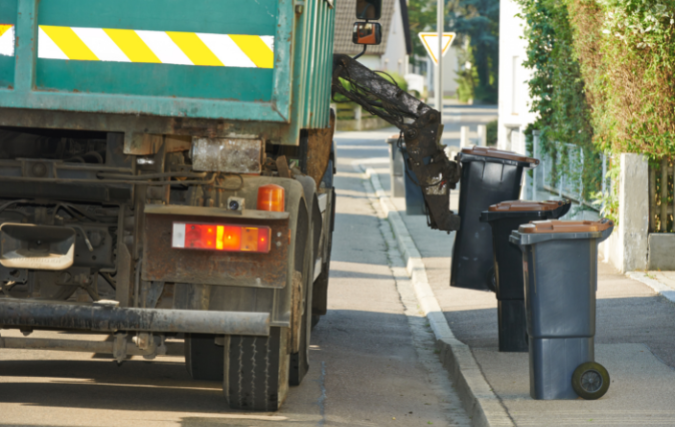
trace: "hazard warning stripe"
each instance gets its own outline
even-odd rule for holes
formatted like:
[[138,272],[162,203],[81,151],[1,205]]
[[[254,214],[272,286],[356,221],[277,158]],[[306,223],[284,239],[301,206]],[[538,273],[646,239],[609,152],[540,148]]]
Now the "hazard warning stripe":
[[38,57],[46,59],[170,64],[200,66],[263,68],[270,69],[274,67],[274,37],[270,36],[199,33],[164,31],[155,31],[48,26],[39,26]]
[[14,25],[8,24],[0,24],[0,56],[14,56],[15,37],[14,34]]

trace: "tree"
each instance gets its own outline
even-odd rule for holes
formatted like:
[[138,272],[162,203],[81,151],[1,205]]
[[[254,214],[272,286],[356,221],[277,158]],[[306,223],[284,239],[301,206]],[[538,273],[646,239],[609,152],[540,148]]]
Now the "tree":
[[426,57],[427,53],[418,36],[418,32],[433,31],[436,27],[436,0],[409,0],[408,8],[409,12],[409,18],[410,30],[413,46],[413,55],[411,55],[411,61],[415,61],[415,57]]
[[465,53],[469,67],[463,68],[465,64],[460,64],[459,80],[460,86],[466,94],[462,97],[469,97],[467,91],[474,91],[470,94],[473,99],[493,103],[497,103],[498,89],[499,40],[499,0],[449,0],[448,5],[448,30],[458,33],[458,39],[455,43],[469,46]]

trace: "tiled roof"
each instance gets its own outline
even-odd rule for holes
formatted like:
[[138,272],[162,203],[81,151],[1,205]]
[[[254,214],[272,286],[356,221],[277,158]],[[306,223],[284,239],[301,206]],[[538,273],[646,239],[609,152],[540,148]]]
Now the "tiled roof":
[[[338,54],[345,54],[354,55],[361,52],[363,47],[352,42],[353,23],[358,21],[355,16],[356,6],[356,0],[335,0],[336,15],[335,16],[335,27],[334,52]],[[394,11],[394,2],[399,0],[383,0],[382,7],[381,19],[374,22],[379,22],[382,27],[382,44],[375,46],[368,46],[366,54],[383,55],[385,51],[388,40],[389,31]]]

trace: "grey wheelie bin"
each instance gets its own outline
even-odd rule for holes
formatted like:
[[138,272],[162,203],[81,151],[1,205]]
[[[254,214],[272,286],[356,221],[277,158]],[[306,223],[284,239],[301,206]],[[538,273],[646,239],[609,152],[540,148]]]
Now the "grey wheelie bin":
[[571,206],[571,202],[555,201],[546,201],[540,202],[516,200],[504,202],[490,206],[487,211],[482,212],[480,221],[489,223],[492,230],[493,268],[495,292],[498,302],[498,322],[499,352],[528,352],[528,346],[524,300],[522,254],[519,247],[508,241],[512,231],[518,230],[519,226],[535,220],[558,219],[567,213]]
[[407,215],[426,215],[425,210],[425,203],[422,191],[407,163],[407,156],[405,153],[405,144],[402,140],[399,147],[399,135],[393,135],[386,140],[389,148],[391,191],[392,197],[405,197]]
[[610,380],[607,370],[594,361],[594,343],[596,308],[597,268],[597,245],[610,236],[614,226],[612,221],[604,219],[599,221],[561,221],[557,220],[537,221],[520,226],[518,231],[513,231],[510,240],[521,248],[524,280],[527,328],[529,339],[530,391],[532,398],[541,400],[586,398],[595,399],[602,397],[609,388]]
[[492,268],[493,262],[492,235],[490,225],[480,221],[481,213],[489,208],[489,206],[503,201],[519,199],[523,169],[536,166],[540,162],[535,159],[522,156],[516,153],[484,147],[464,148],[456,157],[462,167],[459,202],[460,227],[456,234],[451,265],[451,286],[456,287],[483,290],[494,290]]
[[408,163],[409,157],[407,153],[405,144],[403,141],[400,147],[400,155],[402,156],[403,168],[403,178],[405,193],[406,211],[406,215],[426,215],[425,201],[422,188],[421,187]]
[[388,145],[390,170],[390,177],[391,195],[396,198],[401,197],[405,197],[405,186],[404,181],[405,177],[404,162],[402,154],[398,146],[399,135],[393,135],[386,140]]

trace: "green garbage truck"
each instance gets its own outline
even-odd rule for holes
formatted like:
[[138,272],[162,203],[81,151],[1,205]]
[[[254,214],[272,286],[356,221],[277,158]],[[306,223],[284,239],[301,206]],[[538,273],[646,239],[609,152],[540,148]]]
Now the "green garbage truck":
[[[311,328],[326,311],[328,276],[335,207],[333,130],[336,123],[329,106],[332,92],[339,92],[403,130],[411,166],[425,190],[431,225],[444,230],[456,229],[459,219],[448,211],[448,194],[459,176],[456,164],[447,159],[438,144],[442,128],[440,114],[346,56],[333,56],[334,0],[140,0],[0,0],[0,328],[22,330],[24,337],[0,335],[0,348],[78,351],[109,354],[120,363],[132,355],[150,358],[167,354],[167,341],[184,339],[186,367],[194,379],[222,381],[226,403],[237,409],[273,411],[281,406],[290,385],[299,385],[307,371]],[[364,45],[380,43],[381,29],[372,21],[380,12],[380,0],[357,0],[364,22],[354,26],[354,41]],[[35,329],[105,334],[109,339],[31,338]]]

